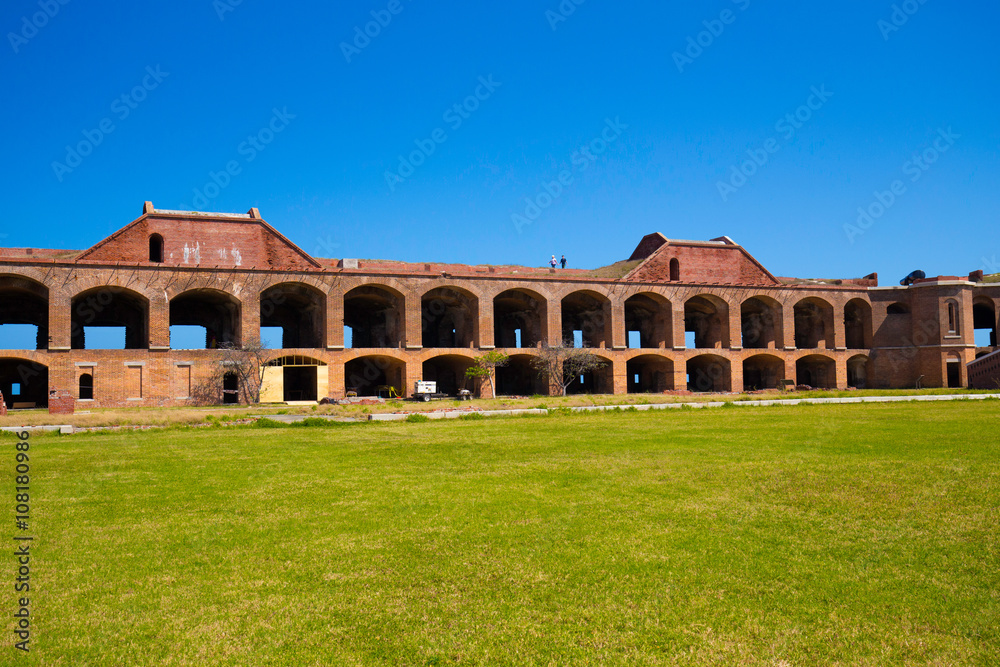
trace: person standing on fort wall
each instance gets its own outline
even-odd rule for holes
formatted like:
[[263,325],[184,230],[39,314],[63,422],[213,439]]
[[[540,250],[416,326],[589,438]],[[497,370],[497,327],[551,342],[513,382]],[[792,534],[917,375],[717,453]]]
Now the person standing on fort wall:
[[566,268],[567,260],[565,256],[566,255],[562,255],[560,260],[561,268],[564,269]]
[[557,264],[557,259],[556,261],[555,255],[552,255],[549,263],[551,268],[553,269],[555,268]]

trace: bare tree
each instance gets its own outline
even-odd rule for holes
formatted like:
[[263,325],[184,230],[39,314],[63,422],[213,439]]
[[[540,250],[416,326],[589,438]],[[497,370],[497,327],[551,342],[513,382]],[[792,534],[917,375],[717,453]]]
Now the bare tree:
[[[229,342],[220,343],[217,349],[220,356],[210,375],[193,389],[193,397],[196,402],[202,404],[214,404],[225,401],[226,394],[235,392],[238,403],[251,404],[258,403],[265,370],[270,351],[259,339],[251,339],[240,345]],[[226,376],[236,376],[236,389],[227,389]]]
[[532,364],[542,379],[555,384],[561,388],[563,397],[566,395],[568,387],[581,375],[603,367],[607,363],[599,357],[583,349],[560,346],[556,347],[546,347],[539,348],[538,355],[533,359]]

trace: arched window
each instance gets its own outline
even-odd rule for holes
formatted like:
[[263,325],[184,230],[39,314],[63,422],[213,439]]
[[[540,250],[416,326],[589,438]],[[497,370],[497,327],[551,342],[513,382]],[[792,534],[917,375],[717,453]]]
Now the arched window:
[[669,267],[670,273],[670,281],[676,282],[680,280],[680,274],[679,261],[675,258],[671,258]]
[[152,234],[149,238],[149,262],[162,263],[163,261],[163,239],[161,235],[157,234]]
[[959,315],[957,303],[953,301],[947,301],[948,311],[948,333],[951,335],[958,335],[960,323],[959,320]]
[[79,400],[93,400],[93,379],[92,375],[88,373],[83,373],[79,379]]

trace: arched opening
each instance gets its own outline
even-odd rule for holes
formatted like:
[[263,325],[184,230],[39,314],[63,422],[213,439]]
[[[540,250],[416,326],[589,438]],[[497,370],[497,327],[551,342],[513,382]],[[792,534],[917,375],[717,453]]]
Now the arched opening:
[[162,263],[164,260],[164,254],[163,237],[159,234],[153,233],[149,238],[149,261],[155,263]]
[[771,355],[762,354],[749,357],[743,361],[743,391],[754,391],[772,389],[776,389],[785,378],[785,363],[781,358]]
[[133,291],[118,287],[97,287],[81,293],[73,298],[71,308],[71,345],[73,349],[148,349],[149,343],[148,325],[149,317],[149,302],[145,297]]
[[84,373],[80,375],[78,382],[78,396],[79,400],[92,400],[94,397],[94,385],[93,376],[89,373]]
[[973,305],[973,315],[975,335],[975,344],[977,348],[997,347],[997,317],[993,299],[977,297]]
[[538,370],[533,365],[534,356],[525,354],[510,355],[507,366],[496,369],[496,390],[497,396],[519,396],[548,395],[548,385],[544,378],[540,377]]
[[814,297],[809,297],[798,302],[794,307],[795,347],[802,349],[835,349],[834,332],[834,313],[832,305],[822,299]]
[[578,291],[570,294],[563,298],[561,303],[562,313],[562,341],[565,346],[579,348],[604,348],[610,346],[611,302],[605,296],[589,291]]
[[946,360],[946,379],[948,388],[960,388],[963,386],[962,381],[962,361],[960,356],[956,353],[948,353]]
[[846,348],[851,349],[870,349],[872,345],[872,310],[870,304],[862,299],[851,299],[845,306],[844,312],[845,334]]
[[647,293],[634,295],[625,301],[624,310],[627,348],[644,348],[663,349],[672,347],[672,314],[670,301],[658,294]]
[[423,295],[421,302],[422,320],[422,345],[426,348],[469,348],[478,346],[479,306],[478,298],[468,291],[453,287],[440,287],[429,291]]
[[350,290],[344,298],[345,347],[366,349],[375,348],[401,348],[405,342],[405,317],[404,296],[399,292],[390,288],[378,285],[364,285]]
[[9,276],[0,276],[0,349],[11,350],[41,350],[48,348],[48,289],[39,283],[25,277]]
[[679,260],[676,258],[672,258],[669,265],[670,281],[675,282],[680,281],[680,269]]
[[628,360],[626,364],[627,380],[627,393],[661,393],[674,389],[674,365],[671,359],[655,355],[641,355]]
[[47,407],[48,391],[48,379],[49,375],[47,367],[31,360],[15,358],[1,358],[0,363],[0,389],[3,393],[4,402],[9,409],[15,409],[43,407]]
[[688,348],[707,349],[715,349],[726,348],[730,347],[729,324],[729,311],[727,303],[720,298],[710,295],[701,295],[689,299],[685,304],[685,320],[686,344]]
[[175,349],[214,349],[223,344],[241,345],[240,327],[241,307],[239,301],[230,294],[212,289],[194,289],[174,297],[170,302],[170,325],[171,347]]
[[870,365],[869,357],[865,355],[857,355],[847,360],[847,383],[849,387],[861,389],[868,387],[868,381]]
[[960,319],[958,305],[956,301],[952,300],[948,300],[946,305],[947,309],[948,325],[948,334],[954,336],[959,335],[960,329]]
[[732,390],[731,366],[729,360],[723,357],[715,355],[699,355],[688,360],[686,365],[687,371],[687,390],[700,393],[713,392],[728,392]]
[[461,389],[475,390],[475,382],[465,377],[465,372],[473,363],[472,359],[458,355],[443,355],[429,359],[422,364],[423,375],[422,380],[437,382],[437,391],[455,397]]
[[777,301],[767,296],[756,296],[748,299],[741,304],[741,319],[742,347],[746,349],[780,349],[784,347],[783,332],[782,305]]
[[573,383],[568,386],[566,391],[567,395],[586,394],[613,394],[614,390],[612,362],[601,357],[602,365],[598,368],[577,377]]
[[827,389],[836,387],[836,372],[835,361],[828,357],[820,355],[811,355],[800,358],[796,363],[796,385]]
[[265,365],[261,388],[261,402],[316,402],[320,396],[325,397],[329,394],[328,389],[329,380],[327,364],[312,357],[297,355],[289,355],[272,360]]
[[545,298],[538,294],[524,289],[512,289],[501,293],[494,298],[494,345],[499,348],[534,348],[547,340],[547,311]]
[[326,295],[311,286],[299,283],[283,283],[269,288],[260,294],[260,308],[261,340],[272,337],[263,329],[272,329],[275,335],[280,329],[280,339],[275,341],[268,340],[269,346],[284,349],[313,349],[325,347],[326,305]]
[[363,397],[377,397],[388,398],[394,393],[399,396],[405,397],[412,393],[412,387],[404,387],[405,364],[401,361],[392,357],[381,355],[370,355],[361,357],[348,361],[345,365],[344,375],[345,381],[345,394]]

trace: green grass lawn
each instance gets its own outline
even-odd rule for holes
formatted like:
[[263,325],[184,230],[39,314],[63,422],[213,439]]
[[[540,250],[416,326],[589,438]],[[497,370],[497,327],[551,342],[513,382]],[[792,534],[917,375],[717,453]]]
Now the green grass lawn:
[[[994,665],[1000,663],[1000,439],[996,430],[1000,401],[950,403],[742,408],[300,428],[201,428],[31,439],[33,651],[26,657],[13,649],[13,634],[4,633],[0,664],[51,665],[566,665]],[[0,439],[7,485],[6,544],[13,544],[14,439]],[[12,619],[14,559],[10,547],[2,564],[3,614]]]

